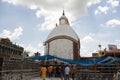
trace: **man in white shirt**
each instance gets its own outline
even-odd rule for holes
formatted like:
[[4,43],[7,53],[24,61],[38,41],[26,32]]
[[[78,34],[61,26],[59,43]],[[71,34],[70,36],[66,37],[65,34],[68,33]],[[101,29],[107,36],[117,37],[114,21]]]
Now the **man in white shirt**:
[[70,69],[68,65],[65,67],[65,80],[69,80]]

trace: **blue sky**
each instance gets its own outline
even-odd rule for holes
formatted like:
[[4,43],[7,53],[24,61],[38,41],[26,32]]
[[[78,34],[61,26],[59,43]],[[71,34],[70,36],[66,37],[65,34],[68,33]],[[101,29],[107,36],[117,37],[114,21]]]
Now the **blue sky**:
[[29,51],[31,56],[35,52],[39,52],[43,54],[44,54],[44,48],[43,43],[46,39],[49,34],[53,29],[54,28],[56,23],[59,23],[59,19],[62,15],[63,8],[65,10],[65,14],[68,19],[71,26],[79,36],[81,45],[80,54],[82,56],[91,56],[92,52],[96,52],[99,50],[98,45],[100,44],[102,45],[102,49],[107,48],[108,48],[108,44],[112,44],[117,45],[118,48],[120,48],[120,36],[119,38],[120,30],[120,0],[65,0],[67,1],[61,0],[0,0],[0,37],[6,37],[10,38],[12,42],[22,46],[28,51]]

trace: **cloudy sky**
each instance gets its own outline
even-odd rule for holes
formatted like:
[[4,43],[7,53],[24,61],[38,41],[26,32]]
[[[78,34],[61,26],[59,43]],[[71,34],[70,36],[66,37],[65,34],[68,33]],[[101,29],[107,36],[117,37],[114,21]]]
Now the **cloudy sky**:
[[80,39],[81,47],[80,52],[81,52],[80,56],[91,56],[92,52],[97,52],[98,48],[99,49],[98,45],[100,44],[102,45],[102,49],[107,48],[108,48],[108,44],[114,44],[118,46],[119,49],[120,47],[120,0],[0,0],[0,37],[6,37],[10,38],[12,42],[22,46],[26,49],[25,50],[29,51],[32,53],[29,55],[33,55],[34,52],[39,52],[43,54],[44,54],[44,48],[43,43],[46,39],[48,35],[53,29],[55,26],[55,24],[59,22],[59,18],[61,17],[63,9],[65,10],[65,14],[68,19],[71,26],[75,31],[78,35]]

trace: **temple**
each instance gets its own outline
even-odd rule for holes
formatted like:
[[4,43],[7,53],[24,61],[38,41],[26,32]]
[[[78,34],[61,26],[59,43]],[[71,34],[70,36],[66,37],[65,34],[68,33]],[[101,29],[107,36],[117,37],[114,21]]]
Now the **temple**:
[[48,36],[45,42],[45,54],[47,54],[63,58],[68,59],[75,59],[73,60],[79,59],[80,55],[79,56],[80,50],[79,51],[80,47],[80,41],[77,35],[70,25],[68,20],[66,16],[65,15],[64,11],[63,9],[63,14],[59,19],[59,25],[56,25],[56,26],[53,30]]

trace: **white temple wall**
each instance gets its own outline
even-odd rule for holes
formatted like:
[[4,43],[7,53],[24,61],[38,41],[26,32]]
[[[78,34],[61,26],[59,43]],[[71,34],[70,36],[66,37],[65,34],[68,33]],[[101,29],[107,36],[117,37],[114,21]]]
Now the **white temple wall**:
[[58,57],[69,59],[73,59],[73,42],[71,40],[65,39],[58,39],[51,41],[49,44],[49,53],[50,55],[54,55]]

